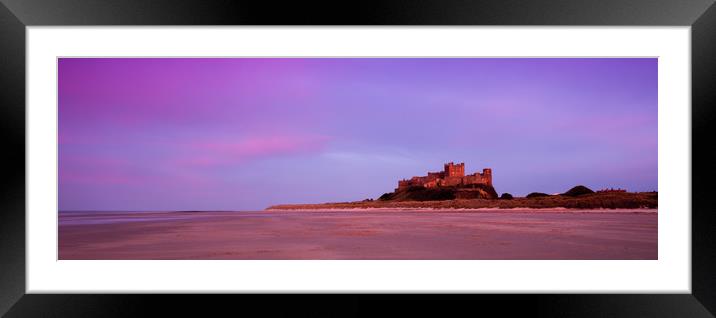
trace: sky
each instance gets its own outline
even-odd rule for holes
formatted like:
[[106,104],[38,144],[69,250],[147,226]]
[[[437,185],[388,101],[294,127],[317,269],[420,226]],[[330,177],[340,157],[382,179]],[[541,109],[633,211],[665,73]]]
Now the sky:
[[396,188],[398,180],[441,170],[445,162],[465,162],[466,174],[492,168],[495,191],[521,196],[532,192],[561,193],[578,184],[595,189],[611,187],[637,191],[657,191],[657,58],[80,58],[62,58],[58,60],[59,172],[59,210],[260,210],[275,204],[353,201],[377,197]]

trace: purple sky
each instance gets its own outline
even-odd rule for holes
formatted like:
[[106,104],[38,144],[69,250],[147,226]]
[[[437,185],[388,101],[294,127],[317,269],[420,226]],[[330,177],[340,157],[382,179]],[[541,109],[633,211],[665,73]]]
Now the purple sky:
[[495,190],[521,196],[533,191],[551,193],[562,192],[579,183],[594,189],[615,186],[633,191],[657,191],[657,59],[562,59],[404,58],[296,58],[170,59],[64,58],[59,60],[59,210],[253,210],[281,203],[319,203],[374,198],[395,188],[399,179],[441,170],[443,162],[466,162],[466,174],[492,167]]

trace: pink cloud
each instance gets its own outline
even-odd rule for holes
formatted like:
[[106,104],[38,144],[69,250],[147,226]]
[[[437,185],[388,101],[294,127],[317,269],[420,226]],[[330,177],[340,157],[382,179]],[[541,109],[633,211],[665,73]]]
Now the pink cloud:
[[132,176],[127,174],[115,172],[87,172],[83,173],[73,172],[68,172],[60,171],[60,179],[61,183],[84,184],[107,185],[139,185],[145,183],[146,179],[141,178],[137,178],[137,176]]
[[[568,121],[553,124],[553,126],[561,131],[567,131],[574,136],[592,142],[604,142],[629,148],[646,148],[651,149],[658,141],[656,133],[656,116],[651,114],[642,114],[638,115],[615,116],[603,115],[586,117],[578,120]],[[653,127],[653,134],[650,130],[639,133],[634,132],[634,127]]]
[[177,161],[182,165],[199,166],[211,166],[245,162],[249,160],[264,158],[293,155],[308,154],[322,151],[326,146],[330,138],[318,135],[272,135],[268,136],[253,136],[235,141],[219,141],[215,140],[196,142],[192,143],[190,147],[192,154]]
[[[210,179],[203,175],[184,169],[173,169],[164,165],[157,161],[149,161],[135,162],[117,158],[74,156],[65,156],[60,160],[59,173],[59,180],[61,184],[105,185],[132,186],[152,186],[165,188],[170,187],[178,187],[205,188],[212,183]],[[152,168],[146,168],[143,164],[149,164]]]
[[94,135],[89,134],[75,133],[60,130],[58,134],[58,145],[86,145],[96,143],[98,142],[98,138]]
[[132,171],[131,166],[127,161],[115,158],[111,158],[75,156],[63,156],[59,163],[59,177],[60,183],[89,184],[137,185],[145,182],[149,179],[141,174]]

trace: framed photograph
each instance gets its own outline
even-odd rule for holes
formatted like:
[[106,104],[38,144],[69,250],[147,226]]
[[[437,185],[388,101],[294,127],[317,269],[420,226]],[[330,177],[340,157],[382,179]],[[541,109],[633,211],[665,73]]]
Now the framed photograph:
[[[240,299],[257,306],[252,293],[470,293],[469,306],[494,307],[509,313],[552,316],[711,317],[716,313],[714,219],[707,201],[714,155],[707,133],[713,120],[716,14],[712,1],[523,3],[493,1],[360,5],[348,14],[344,9],[302,4],[277,8],[250,2],[201,2],[136,4],[83,1],[3,1],[0,17],[3,124],[9,166],[0,224],[0,312],[10,317],[45,316],[128,316],[160,314],[181,295],[147,303],[146,296],[118,294],[177,293],[243,294],[211,305],[216,312]],[[331,306],[316,309],[293,297],[276,314],[332,315],[337,312],[368,313],[373,303],[358,295],[337,298]],[[188,305],[180,311],[206,315],[206,307]],[[445,314],[445,306],[436,304],[435,311]]]

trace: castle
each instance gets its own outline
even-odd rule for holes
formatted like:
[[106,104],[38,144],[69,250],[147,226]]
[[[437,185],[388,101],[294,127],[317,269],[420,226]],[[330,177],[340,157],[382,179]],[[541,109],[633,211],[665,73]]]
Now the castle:
[[464,163],[455,164],[451,162],[444,165],[444,171],[436,172],[428,172],[427,176],[415,176],[408,180],[404,179],[399,181],[397,191],[413,186],[422,186],[427,188],[453,186],[467,186],[476,184],[480,184],[492,186],[492,172],[490,168],[483,169],[483,173],[476,173],[469,175],[465,175],[465,167]]

